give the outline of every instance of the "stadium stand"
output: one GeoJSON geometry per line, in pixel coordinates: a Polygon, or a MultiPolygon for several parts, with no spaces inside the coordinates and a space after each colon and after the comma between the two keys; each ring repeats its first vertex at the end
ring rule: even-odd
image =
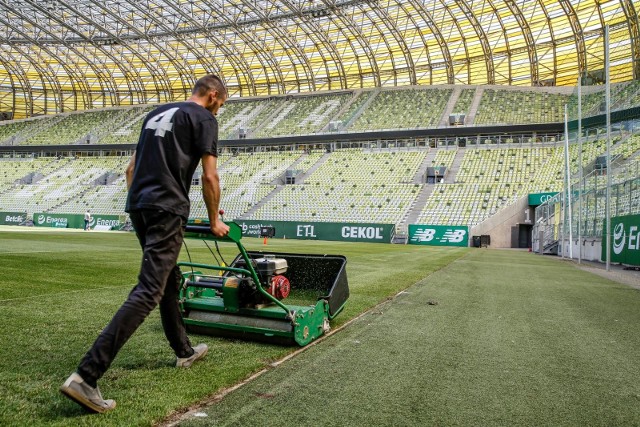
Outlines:
{"type": "Polygon", "coordinates": [[[628,159],[640,150],[640,135],[631,135],[625,140],[620,140],[620,142],[613,142],[613,147],[611,151],[613,157],[620,157],[622,161],[628,159]]]}
{"type": "Polygon", "coordinates": [[[536,177],[536,173],[553,155],[559,149],[550,147],[527,148],[467,149],[453,184],[435,184],[434,190],[418,218],[418,223],[436,224],[475,225],[486,219],[508,204],[529,193],[537,191],[540,187],[539,179],[558,187],[554,177],[542,176],[536,177]]]}
{"type": "Polygon", "coordinates": [[[125,109],[123,113],[110,123],[100,127],[100,131],[96,130],[94,131],[97,137],[97,144],[136,144],[139,136],[141,126],[146,114],[156,107],[154,105],[129,108],[125,109]]]}
{"type": "MultiPolygon", "coordinates": [[[[338,92],[317,92],[313,94],[229,99],[218,115],[221,140],[230,140],[340,132],[359,132],[400,129],[437,128],[449,99],[455,102],[451,113],[467,115],[466,126],[475,126],[548,123],[564,121],[564,104],[568,105],[569,117],[577,117],[577,93],[543,88],[505,88],[497,86],[480,86],[483,90],[471,124],[469,117],[478,86],[461,86],[457,100],[452,98],[453,86],[413,87],[406,88],[380,88],[338,92]]],[[[0,122],[0,145],[122,144],[132,144],[136,142],[142,120],[155,105],[142,105],[100,110],[60,114],[37,119],[0,122]]],[[[631,107],[640,101],[640,83],[633,81],[611,85],[613,110],[631,107]]],[[[601,114],[605,95],[602,86],[584,88],[582,96],[583,115],[601,114]]]]}
{"type": "Polygon", "coordinates": [[[32,136],[46,131],[52,125],[63,119],[64,116],[60,115],[55,115],[36,119],[32,119],[14,122],[9,122],[0,126],[0,133],[6,133],[7,137],[2,141],[0,141],[3,145],[19,145],[24,141],[32,136]]]}
{"type": "MultiPolygon", "coordinates": [[[[340,149],[329,153],[324,150],[300,151],[273,151],[233,154],[224,152],[219,158],[224,207],[227,219],[240,218],[249,219],[400,223],[414,209],[416,200],[424,185],[415,179],[430,150],[423,149],[340,149]],[[285,184],[284,175],[289,169],[299,176],[296,184],[285,184]]],[[[449,183],[437,183],[418,216],[417,223],[473,225],[484,220],[512,202],[530,192],[558,191],[562,188],[564,153],[562,144],[542,146],[520,146],[486,145],[479,148],[444,148],[436,150],[430,165],[451,167],[460,149],[464,153],[461,164],[449,183]]],[[[0,158],[0,209],[10,211],[81,213],[87,209],[104,214],[119,214],[123,212],[126,194],[123,172],[129,157],[119,156],[74,157],[0,158]]],[[[617,135],[612,151],[617,160],[616,168],[627,168],[616,176],[616,183],[637,175],[640,162],[640,135],[617,135]]],[[[605,141],[601,133],[586,137],[583,146],[583,162],[591,165],[605,152],[605,141]]],[[[192,187],[192,217],[207,217],[197,178],[192,187]]],[[[595,173],[592,165],[587,183],[597,189],[603,189],[606,177],[595,173]]],[[[585,202],[584,211],[598,218],[603,208],[596,202],[585,202]]],[[[570,153],[573,174],[577,172],[578,146],[572,143],[570,153]]],[[[634,201],[628,197],[619,199],[626,206],[621,212],[634,207],[634,201]]],[[[601,225],[601,219],[590,227],[601,225]]]]}
{"type": "Polygon", "coordinates": [[[569,103],[569,95],[549,93],[542,90],[505,90],[486,88],[484,92],[477,112],[475,116],[474,124],[478,125],[487,124],[525,124],[559,122],[564,121],[564,105],[569,103]]]}
{"type": "Polygon", "coordinates": [[[76,186],[77,193],[67,200],[48,210],[49,212],[68,213],[84,213],[88,208],[97,213],[118,215],[123,214],[126,200],[126,185],[124,171],[129,160],[129,157],[111,156],[109,157],[83,158],[72,161],[73,169],[77,171],[88,170],[94,171],[93,177],[97,175],[97,179],[80,180],[76,186]]]}
{"type": "Polygon", "coordinates": [[[251,138],[255,137],[254,133],[258,131],[265,122],[268,122],[271,117],[282,109],[287,99],[286,97],[276,97],[271,98],[242,101],[236,101],[232,100],[227,102],[219,114],[220,126],[220,139],[240,139],[241,129],[244,133],[242,137],[251,138]]]}
{"type": "Polygon", "coordinates": [[[14,143],[16,142],[14,138],[22,131],[27,127],[32,125],[31,120],[25,120],[21,121],[17,121],[0,126],[0,145],[15,145],[14,143]]]}
{"type": "Polygon", "coordinates": [[[330,157],[301,184],[287,185],[271,199],[258,208],[248,219],[333,221],[358,222],[397,223],[406,215],[417,195],[420,184],[413,184],[413,179],[426,154],[426,151],[376,152],[359,149],[344,149],[331,153],[330,157]]]}
{"type": "Polygon", "coordinates": [[[443,166],[450,170],[453,163],[455,157],[457,153],[457,149],[450,150],[446,150],[438,150],[432,162],[432,166],[436,167],[439,166],[443,166]]]}
{"type": "Polygon", "coordinates": [[[469,110],[476,92],[476,89],[462,89],[462,90],[457,100],[452,112],[458,114],[464,114],[468,115],[470,111],[469,110]]]}
{"type": "Polygon", "coordinates": [[[304,96],[290,97],[286,98],[283,106],[269,121],[253,134],[254,137],[259,138],[278,136],[285,136],[311,134],[320,132],[328,124],[330,120],[353,95],[350,93],[341,93],[318,96],[304,96]]]}
{"type": "Polygon", "coordinates": [[[452,93],[452,89],[428,88],[408,88],[410,89],[381,90],[364,111],[348,129],[352,131],[391,129],[409,129],[435,127],[442,115],[446,104],[452,93]]]}
{"type": "Polygon", "coordinates": [[[361,90],[359,91],[355,91],[353,97],[346,105],[346,109],[338,114],[333,120],[339,124],[339,128],[334,130],[340,130],[349,129],[350,125],[356,120],[363,111],[367,103],[371,102],[377,93],[377,90],[361,90]]]}
{"type": "MultiPolygon", "coordinates": [[[[404,224],[410,213],[419,223],[476,225],[529,192],[559,191],[562,187],[564,156],[561,140],[554,137],[539,145],[540,138],[534,136],[516,141],[510,137],[477,136],[466,140],[466,149],[449,139],[427,159],[428,149],[400,150],[392,148],[274,151],[232,153],[229,149],[218,158],[227,218],[330,221],[362,221],[404,224]],[[448,174],[445,181],[434,184],[431,192],[417,177],[428,166],[446,166],[448,174]],[[295,178],[295,184],[285,184],[286,171],[295,178]]],[[[577,109],[575,91],[540,88],[518,89],[489,86],[462,86],[453,100],[451,86],[384,88],[229,100],[218,115],[221,139],[263,138],[343,131],[352,132],[437,126],[445,108],[467,115],[472,104],[478,105],[474,125],[540,123],[563,120],[565,102],[571,113],[577,109]]],[[[80,213],[87,209],[106,214],[122,214],[126,196],[123,173],[128,157],[63,157],[1,158],[0,209],[80,213]]],[[[142,105],[0,123],[0,143],[7,145],[116,144],[135,144],[142,120],[155,105],[142,105]]],[[[615,168],[627,172],[616,175],[615,182],[637,175],[640,137],[621,127],[612,137],[612,158],[615,168]]],[[[605,133],[592,129],[583,140],[583,162],[586,174],[592,173],[605,154],[605,133]]],[[[618,107],[632,105],[640,100],[640,84],[634,81],[612,85],[612,98],[618,107]]],[[[584,89],[582,96],[583,111],[601,113],[603,89],[600,85],[584,89]]],[[[197,178],[192,187],[192,216],[207,217],[197,178]]],[[[590,227],[600,226],[602,205],[596,201],[585,203],[584,210],[598,219],[590,227]]],[[[572,139],[570,158],[572,174],[578,170],[578,147],[572,139]]],[[[593,173],[588,183],[599,189],[604,185],[603,176],[593,173]]],[[[626,192],[620,203],[634,207],[626,192]]],[[[370,147],[388,146],[372,141],[370,147]]]]}
{"type": "MultiPolygon", "coordinates": [[[[106,159],[78,158],[61,158],[45,164],[45,167],[39,170],[39,179],[32,183],[18,182],[0,194],[0,205],[3,209],[11,211],[26,211],[30,213],[50,211],[70,200],[79,198],[86,190],[107,173],[117,173],[110,166],[102,164],[106,159]]],[[[119,172],[122,173],[122,167],[119,172]]]]}
{"type": "MultiPolygon", "coordinates": [[[[225,212],[226,218],[231,219],[239,218],[261,200],[278,187],[274,182],[292,165],[304,154],[299,151],[289,151],[287,152],[241,153],[222,161],[219,170],[221,178],[221,189],[224,195],[221,205],[225,212]]],[[[202,198],[202,189],[199,182],[191,187],[190,197],[192,202],[191,216],[207,218],[206,207],[202,198]]],[[[201,170],[197,170],[194,177],[201,175],[201,170]]]]}
{"type": "Polygon", "coordinates": [[[28,157],[30,158],[15,158],[10,157],[6,158],[0,158],[1,171],[0,174],[0,191],[11,189],[15,185],[23,184],[29,182],[36,181],[49,171],[57,168],[57,158],[46,157],[38,158],[28,157]]]}
{"type": "Polygon", "coordinates": [[[640,105],[640,80],[630,80],[632,81],[616,84],[612,84],[611,87],[612,111],[620,110],[634,107],[640,105]]]}
{"type": "Polygon", "coordinates": [[[310,170],[326,153],[326,151],[320,150],[313,150],[301,158],[299,162],[295,166],[295,170],[299,173],[304,174],[310,170]]]}
{"type": "Polygon", "coordinates": [[[287,186],[270,201],[258,209],[250,219],[280,220],[291,221],[306,221],[394,223],[399,222],[409,209],[412,201],[417,194],[418,184],[354,184],[349,185],[322,186],[318,185],[293,185],[287,186]]]}
{"type": "Polygon", "coordinates": [[[104,123],[110,124],[112,120],[121,114],[123,110],[119,109],[79,113],[73,113],[68,115],[60,116],[61,118],[52,125],[21,142],[21,145],[54,145],[77,144],[87,144],[98,138],[90,133],[104,123]]]}
{"type": "Polygon", "coordinates": [[[219,124],[219,135],[220,139],[239,139],[242,130],[243,137],[247,137],[253,131],[264,121],[264,119],[274,113],[280,106],[283,98],[277,98],[273,99],[228,100],[221,109],[218,116],[219,124]]]}

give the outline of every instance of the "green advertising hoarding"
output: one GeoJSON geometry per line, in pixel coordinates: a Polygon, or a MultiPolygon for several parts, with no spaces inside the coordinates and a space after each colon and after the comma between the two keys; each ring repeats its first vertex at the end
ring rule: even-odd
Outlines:
{"type": "Polygon", "coordinates": [[[556,192],[546,192],[544,193],[530,193],[528,196],[528,202],[529,206],[538,206],[542,204],[560,193],[556,192]]]}
{"type": "MultiPolygon", "coordinates": [[[[84,214],[70,214],[48,213],[34,213],[33,218],[33,222],[35,226],[42,227],[73,228],[84,228],[84,214]]],[[[116,215],[111,215],[93,214],[90,224],[91,228],[98,226],[104,226],[112,228],[120,227],[121,223],[120,216],[116,215]]]]}
{"type": "Polygon", "coordinates": [[[243,236],[250,237],[260,237],[260,228],[267,226],[271,226],[275,228],[275,238],[322,240],[333,241],[373,242],[384,243],[390,243],[396,227],[392,224],[352,223],[299,222],[242,220],[234,221],[242,228],[243,236]]]}
{"type": "MultiPolygon", "coordinates": [[[[636,266],[640,266],[640,215],[626,215],[626,216],[611,217],[611,241],[610,256],[611,262],[636,266]]],[[[602,250],[601,259],[606,261],[606,222],[603,228],[602,250]]]]}
{"type": "Polygon", "coordinates": [[[24,222],[27,218],[27,214],[23,212],[0,212],[0,225],[18,225],[24,222]]]}
{"type": "Polygon", "coordinates": [[[455,246],[468,247],[468,226],[453,226],[433,225],[409,224],[409,238],[408,243],[418,245],[451,246],[455,246]]]}

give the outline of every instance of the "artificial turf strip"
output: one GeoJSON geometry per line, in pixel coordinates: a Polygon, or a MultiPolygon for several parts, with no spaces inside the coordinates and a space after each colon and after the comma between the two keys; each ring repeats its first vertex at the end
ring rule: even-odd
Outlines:
{"type": "MultiPolygon", "coordinates": [[[[174,357],[163,335],[157,309],[143,324],[121,351],[109,371],[99,383],[104,397],[117,400],[117,408],[108,414],[90,415],[59,393],[58,389],[126,297],[137,275],[140,259],[140,252],[134,234],[67,232],[13,232],[0,230],[0,313],[0,426],[47,425],[100,425],[107,426],[150,425],[213,394],[221,388],[230,386],[297,348],[191,335],[192,343],[205,342],[211,347],[207,358],[188,369],[176,369],[174,357]]],[[[335,327],[463,255],[468,249],[433,249],[410,246],[286,240],[271,240],[266,248],[259,239],[246,239],[247,249],[285,252],[342,254],[348,257],[347,271],[351,294],[345,310],[331,323],[335,327]]],[[[188,241],[193,261],[210,263],[211,257],[201,241],[188,241]]],[[[220,245],[226,260],[230,261],[237,252],[232,246],[220,245]]],[[[188,259],[184,250],[182,260],[188,259]]]]}
{"type": "Polygon", "coordinates": [[[288,425],[360,426],[529,425],[533,426],[640,425],[640,341],[637,334],[640,321],[640,291],[579,270],[572,265],[558,260],[522,252],[479,249],[453,263],[359,319],[343,331],[232,393],[205,411],[208,417],[185,420],[180,426],[265,426],[288,425]]]}

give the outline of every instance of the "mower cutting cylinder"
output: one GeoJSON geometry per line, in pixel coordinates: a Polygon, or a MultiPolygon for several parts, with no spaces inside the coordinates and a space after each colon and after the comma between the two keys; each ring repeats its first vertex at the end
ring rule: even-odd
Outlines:
{"type": "Polygon", "coordinates": [[[186,286],[196,286],[201,288],[222,290],[224,285],[224,278],[218,277],[196,276],[194,281],[189,279],[185,279],[186,286]]]}

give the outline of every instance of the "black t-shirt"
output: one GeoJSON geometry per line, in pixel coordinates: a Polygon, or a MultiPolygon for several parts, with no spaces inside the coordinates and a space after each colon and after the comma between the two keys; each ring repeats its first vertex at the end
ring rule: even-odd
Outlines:
{"type": "Polygon", "coordinates": [[[179,102],[163,105],[149,113],[142,124],[142,129],[137,146],[133,179],[128,194],[125,211],[129,212],[144,209],[162,210],[173,213],[187,219],[190,211],[189,190],[194,172],[203,154],[207,153],[217,157],[218,125],[215,116],[205,108],[193,102],[179,102]]]}

